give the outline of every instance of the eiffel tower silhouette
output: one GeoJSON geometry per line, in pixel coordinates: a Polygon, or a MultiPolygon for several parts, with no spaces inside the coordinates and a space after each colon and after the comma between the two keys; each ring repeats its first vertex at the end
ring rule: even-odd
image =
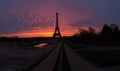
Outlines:
{"type": "Polygon", "coordinates": [[[60,38],[61,36],[60,29],[59,31],[58,19],[58,11],[56,14],[56,24],[55,31],[53,35],[54,38],[60,38]]]}

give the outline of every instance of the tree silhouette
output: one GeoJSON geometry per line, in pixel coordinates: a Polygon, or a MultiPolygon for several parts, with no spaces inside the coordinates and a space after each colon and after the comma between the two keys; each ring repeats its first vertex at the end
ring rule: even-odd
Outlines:
{"type": "Polygon", "coordinates": [[[90,35],[91,34],[95,34],[95,32],[94,28],[90,27],[88,28],[89,30],[90,35]]]}
{"type": "Polygon", "coordinates": [[[120,34],[119,28],[116,24],[112,24],[110,25],[104,24],[104,25],[101,30],[101,32],[97,33],[96,32],[94,29],[95,28],[89,27],[88,30],[82,29],[79,28],[79,32],[74,35],[75,36],[72,36],[77,38],[74,38],[74,42],[76,42],[76,41],[80,43],[83,43],[84,42],[88,44],[94,44],[92,43],[97,44],[98,44],[102,45],[100,44],[105,45],[119,45],[120,40],[120,36],[119,38],[120,34]]]}
{"type": "Polygon", "coordinates": [[[101,36],[104,41],[111,41],[109,42],[113,41],[117,41],[115,40],[119,39],[119,34],[120,36],[119,31],[119,27],[115,24],[113,24],[109,25],[105,24],[102,29],[101,34],[101,36]]]}
{"type": "Polygon", "coordinates": [[[101,32],[101,34],[102,40],[106,41],[110,41],[112,36],[111,34],[112,32],[112,28],[110,27],[106,24],[105,24],[102,29],[101,32]]]}

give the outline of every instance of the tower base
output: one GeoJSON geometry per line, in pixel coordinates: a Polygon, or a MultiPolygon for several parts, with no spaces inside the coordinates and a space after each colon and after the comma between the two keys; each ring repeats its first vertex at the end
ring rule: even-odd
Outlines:
{"type": "Polygon", "coordinates": [[[55,33],[53,35],[54,38],[60,38],[61,36],[59,29],[60,28],[56,28],[55,31],[55,33]]]}

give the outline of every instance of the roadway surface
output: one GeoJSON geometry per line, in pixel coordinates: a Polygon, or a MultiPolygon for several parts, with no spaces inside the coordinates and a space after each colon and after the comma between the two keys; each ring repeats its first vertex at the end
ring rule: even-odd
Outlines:
{"type": "Polygon", "coordinates": [[[23,71],[120,71],[120,66],[116,67],[106,68],[99,68],[85,60],[77,54],[71,49],[62,41],[56,41],[54,42],[58,42],[57,45],[54,49],[42,62],[38,62],[38,64],[32,67],[34,68],[30,69],[26,69],[23,71]]]}
{"type": "Polygon", "coordinates": [[[120,71],[120,66],[118,66],[107,68],[99,68],[85,60],[81,57],[73,50],[67,45],[66,44],[63,40],[51,40],[53,41],[48,41],[52,43],[42,48],[38,48],[34,50],[31,51],[27,50],[26,55],[27,53],[26,59],[26,63],[24,63],[25,61],[25,57],[24,52],[26,51],[20,50],[19,52],[14,49],[16,48],[10,49],[4,49],[4,51],[2,50],[0,50],[0,54],[1,53],[8,56],[9,55],[13,55],[9,57],[13,59],[11,59],[7,61],[8,60],[4,60],[5,58],[7,59],[4,55],[2,59],[0,59],[1,66],[2,64],[6,64],[7,65],[7,63],[12,64],[12,63],[16,64],[21,63],[21,66],[17,66],[20,68],[16,69],[16,66],[10,67],[9,65],[8,69],[6,65],[5,67],[0,67],[0,71],[120,71]],[[5,53],[3,52],[7,52],[7,54],[5,53]]]}

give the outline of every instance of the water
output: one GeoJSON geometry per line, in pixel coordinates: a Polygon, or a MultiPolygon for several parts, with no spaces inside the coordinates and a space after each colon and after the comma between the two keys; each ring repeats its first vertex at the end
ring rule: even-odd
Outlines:
{"type": "Polygon", "coordinates": [[[35,46],[36,47],[43,47],[49,44],[47,43],[41,43],[35,46]]]}

